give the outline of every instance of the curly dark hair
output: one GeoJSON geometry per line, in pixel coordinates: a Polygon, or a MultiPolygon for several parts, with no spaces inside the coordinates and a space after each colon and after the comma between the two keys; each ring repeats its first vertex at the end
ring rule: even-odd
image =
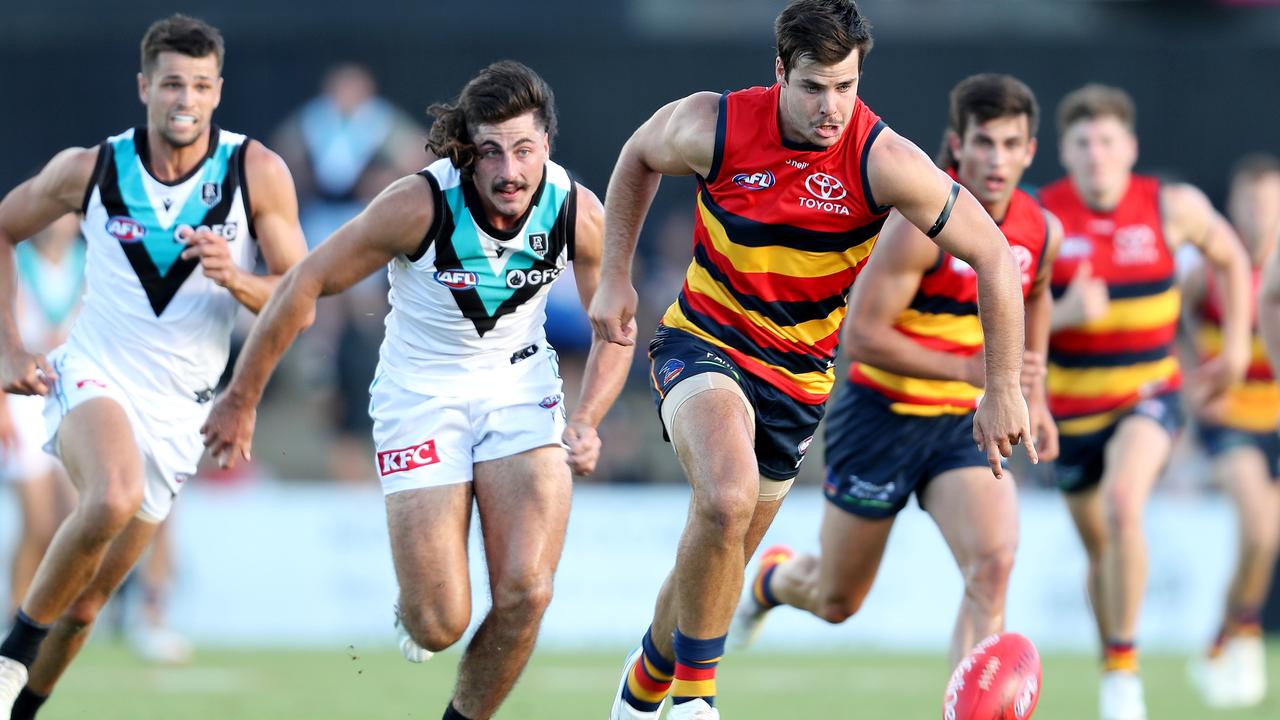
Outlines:
{"type": "Polygon", "coordinates": [[[482,70],[465,85],[454,104],[439,103],[431,105],[427,112],[435,119],[428,134],[427,150],[438,157],[446,157],[468,178],[471,174],[476,157],[476,149],[471,138],[471,130],[475,125],[499,123],[533,111],[550,139],[554,139],[557,129],[557,120],[553,93],[549,85],[533,70],[518,61],[503,60],[492,64],[482,70]]]}

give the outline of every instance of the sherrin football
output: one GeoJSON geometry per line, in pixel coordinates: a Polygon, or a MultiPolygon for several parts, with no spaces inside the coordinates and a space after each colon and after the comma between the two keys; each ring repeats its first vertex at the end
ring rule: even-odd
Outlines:
{"type": "Polygon", "coordinates": [[[1038,651],[1026,637],[1017,633],[1000,633],[984,639],[956,667],[947,686],[943,707],[943,720],[1024,720],[1031,718],[1038,701],[1041,684],[1041,664],[1038,651]]]}

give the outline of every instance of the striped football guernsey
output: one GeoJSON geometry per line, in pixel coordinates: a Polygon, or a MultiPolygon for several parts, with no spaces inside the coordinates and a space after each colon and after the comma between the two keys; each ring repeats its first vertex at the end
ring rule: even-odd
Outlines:
{"type": "MultiPolygon", "coordinates": [[[[1277,419],[1280,415],[1280,388],[1275,381],[1263,341],[1259,333],[1255,311],[1252,329],[1250,361],[1244,381],[1228,390],[1221,424],[1236,429],[1255,433],[1274,432],[1277,428],[1277,419]]],[[[1205,293],[1199,308],[1200,319],[1197,348],[1202,360],[1208,360],[1220,354],[1222,345],[1221,323],[1222,319],[1222,295],[1213,273],[1206,273],[1205,293]]],[[[1261,271],[1255,267],[1252,274],[1252,291],[1250,297],[1257,298],[1261,271]]]]}
{"type": "MultiPolygon", "coordinates": [[[[938,262],[922,277],[916,294],[908,308],[899,315],[894,328],[925,348],[968,357],[983,351],[983,333],[978,313],[978,285],[976,272],[964,261],[939,250],[938,262]]],[[[893,401],[890,405],[891,412],[914,416],[963,415],[975,410],[983,389],[959,380],[944,380],[907,377],[862,363],[854,363],[850,369],[850,381],[875,390],[893,401]]],[[[1010,204],[999,225],[1018,263],[1024,301],[1028,296],[1044,258],[1048,235],[1048,224],[1041,206],[1026,192],[1016,188],[1010,204]]]]}
{"type": "Polygon", "coordinates": [[[1181,376],[1174,346],[1181,296],[1175,280],[1175,263],[1163,234],[1159,180],[1135,175],[1115,209],[1095,211],[1084,203],[1067,178],[1043,188],[1040,201],[1064,223],[1064,241],[1053,270],[1051,285],[1055,299],[1064,293],[1083,261],[1090,263],[1093,275],[1106,281],[1111,301],[1107,315],[1084,325],[1061,330],[1051,335],[1048,375],[1049,407],[1063,435],[1086,435],[1107,427],[1143,399],[1179,389],[1181,376]]]}
{"type": "Polygon", "coordinates": [[[720,348],[744,370],[804,404],[823,404],[832,390],[839,328],[846,313],[848,292],[872,248],[889,208],[880,206],[871,195],[867,179],[867,156],[884,123],[859,99],[838,142],[829,148],[793,143],[781,137],[778,121],[779,86],[725,93],[721,98],[714,159],[707,177],[699,179],[692,260],[681,293],[662,319],[665,326],[685,331],[720,348]]]}

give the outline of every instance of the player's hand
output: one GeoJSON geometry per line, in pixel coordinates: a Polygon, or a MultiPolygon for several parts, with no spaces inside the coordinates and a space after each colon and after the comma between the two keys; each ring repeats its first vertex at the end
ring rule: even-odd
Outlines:
{"type": "Polygon", "coordinates": [[[1032,434],[1028,449],[1033,445],[1040,460],[1051,461],[1056,459],[1059,454],[1059,436],[1057,426],[1050,412],[1043,391],[1028,396],[1028,410],[1032,434]]]}
{"type": "Polygon", "coordinates": [[[19,443],[19,438],[17,430],[6,395],[0,393],[0,451],[11,453],[18,449],[19,443]]]}
{"type": "Polygon", "coordinates": [[[1043,384],[1047,375],[1047,365],[1045,356],[1041,353],[1032,351],[1025,351],[1023,360],[1020,381],[1024,396],[1030,399],[1037,396],[1043,389],[1043,384]]]}
{"type": "Polygon", "coordinates": [[[1200,365],[1195,374],[1195,379],[1191,386],[1190,395],[1192,405],[1204,419],[1213,419],[1212,415],[1216,409],[1220,415],[1225,410],[1224,405],[1227,392],[1243,378],[1244,370],[1240,368],[1246,364],[1236,361],[1224,354],[1211,358],[1200,365]]]}
{"type": "Polygon", "coordinates": [[[638,294],[628,279],[611,281],[603,276],[591,303],[588,314],[595,334],[606,341],[623,346],[631,346],[635,344],[636,326],[634,320],[638,304],[638,294]]]}
{"type": "Polygon", "coordinates": [[[1055,303],[1055,309],[1062,317],[1061,323],[1056,323],[1063,327],[1079,327],[1100,319],[1108,313],[1110,306],[1109,292],[1105,280],[1093,276],[1091,264],[1086,261],[1081,263],[1063,295],[1055,303]]]}
{"type": "Polygon", "coordinates": [[[15,349],[0,355],[0,382],[3,382],[2,390],[7,393],[25,395],[47,395],[57,376],[43,355],[30,353],[20,349],[15,349]]]}
{"type": "Polygon", "coordinates": [[[180,229],[179,234],[184,240],[186,248],[181,254],[183,260],[198,259],[204,275],[220,286],[229,289],[238,281],[242,270],[232,259],[228,243],[221,235],[205,229],[201,229],[183,233],[180,229]]]}
{"type": "Polygon", "coordinates": [[[568,462],[573,473],[577,475],[587,476],[593,473],[599,458],[601,447],[601,442],[595,428],[589,424],[581,421],[570,420],[563,436],[563,440],[568,447],[568,462]]]}
{"type": "Polygon", "coordinates": [[[256,404],[245,402],[228,393],[224,393],[215,402],[206,421],[199,431],[204,437],[204,444],[210,455],[222,469],[234,468],[237,458],[242,458],[247,462],[251,460],[250,450],[256,419],[256,404]]]}
{"type": "Polygon", "coordinates": [[[1003,478],[1001,459],[1011,457],[1013,445],[1026,442],[1028,456],[1033,464],[1040,462],[1031,434],[1028,409],[1019,385],[1011,381],[987,388],[979,403],[973,422],[973,438],[979,449],[986,454],[995,478],[1003,478]]]}

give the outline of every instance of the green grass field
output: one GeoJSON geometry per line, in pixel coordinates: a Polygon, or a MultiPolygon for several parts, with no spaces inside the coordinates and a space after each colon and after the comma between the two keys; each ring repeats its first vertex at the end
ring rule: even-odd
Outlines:
{"type": "MultiPolygon", "coordinates": [[[[136,720],[156,718],[191,720],[332,720],[358,718],[439,718],[448,699],[458,654],[450,652],[420,667],[406,663],[393,651],[336,648],[332,651],[201,651],[194,665],[180,669],[145,666],[120,647],[98,643],[87,650],[41,715],[42,720],[136,720]]],[[[864,720],[932,719],[940,717],[941,697],[948,673],[943,657],[881,654],[772,654],[762,651],[732,655],[721,665],[719,706],[726,720],[789,720],[793,718],[846,718],[864,720]]],[[[622,654],[539,652],[498,717],[516,720],[603,720],[608,712],[622,654]]],[[[1280,701],[1274,693],[1261,707],[1235,712],[1210,712],[1199,703],[1184,680],[1183,657],[1144,657],[1149,713],[1151,720],[1244,720],[1280,718],[1280,701]]],[[[1091,720],[1096,717],[1096,662],[1084,656],[1052,656],[1045,659],[1044,686],[1037,720],[1091,720]]],[[[1273,691],[1280,691],[1280,642],[1269,648],[1270,683],[1273,691]]]]}

